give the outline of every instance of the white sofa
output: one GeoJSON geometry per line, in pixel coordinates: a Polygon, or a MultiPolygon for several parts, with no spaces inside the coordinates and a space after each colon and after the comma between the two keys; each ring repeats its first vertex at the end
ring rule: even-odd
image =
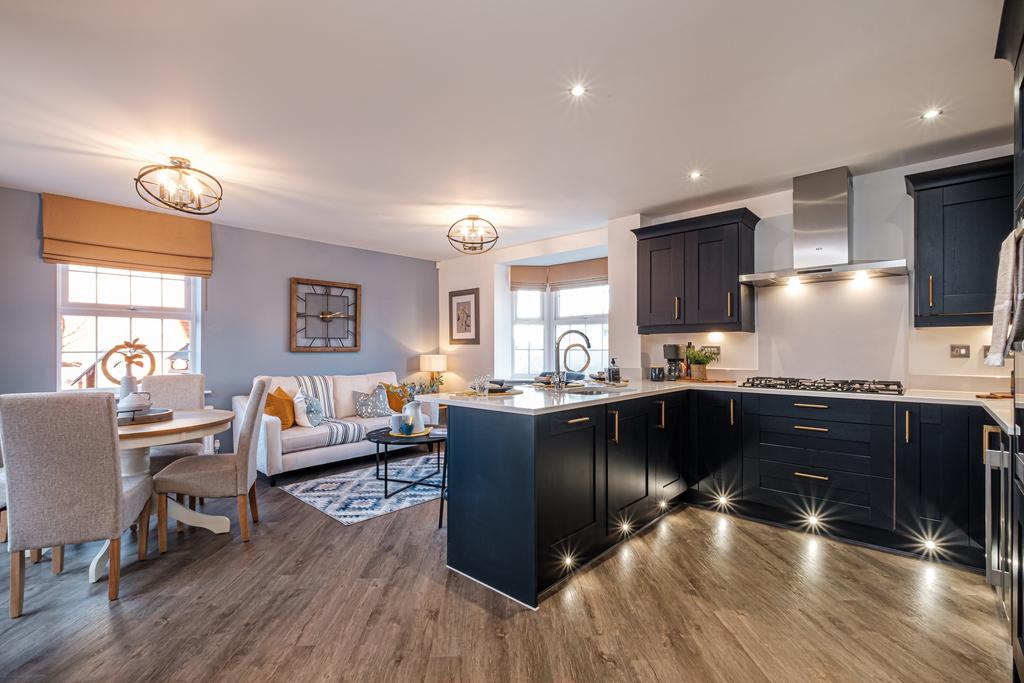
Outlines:
{"type": "MultiPolygon", "coordinates": [[[[374,454],[377,447],[368,441],[327,446],[327,427],[308,428],[296,426],[282,431],[280,418],[263,414],[257,450],[257,470],[269,478],[272,485],[276,475],[296,470],[374,454]]],[[[356,415],[353,395],[355,391],[369,393],[380,383],[397,384],[397,377],[395,372],[381,372],[361,375],[329,375],[332,384],[336,418],[362,424],[367,432],[389,425],[389,417],[361,418],[356,415]]],[[[271,392],[282,386],[292,396],[299,389],[294,376],[275,377],[264,376],[271,392]]],[[[236,443],[248,396],[236,396],[231,400],[234,413],[233,436],[236,443]]],[[[424,414],[429,422],[437,423],[437,405],[423,403],[424,414]]]]}

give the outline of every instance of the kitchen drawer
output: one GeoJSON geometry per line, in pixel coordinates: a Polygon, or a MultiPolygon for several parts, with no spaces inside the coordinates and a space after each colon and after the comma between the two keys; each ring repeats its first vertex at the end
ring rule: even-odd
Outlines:
{"type": "Polygon", "coordinates": [[[578,430],[593,429],[596,425],[599,429],[603,424],[605,411],[603,406],[595,406],[593,407],[562,411],[542,416],[544,426],[540,432],[555,435],[578,430]]]}
{"type": "Polygon", "coordinates": [[[893,480],[817,467],[798,466],[783,462],[745,458],[743,467],[744,485],[744,500],[792,511],[799,518],[814,514],[820,519],[826,529],[830,522],[851,522],[886,529],[893,529],[894,511],[893,480]]]}
{"type": "Polygon", "coordinates": [[[893,425],[893,403],[889,401],[873,400],[839,399],[826,395],[805,396],[781,394],[761,394],[745,393],[743,400],[743,413],[843,422],[884,425],[893,425]]]}
{"type": "Polygon", "coordinates": [[[744,416],[744,457],[764,459],[798,465],[819,467],[857,474],[893,478],[893,431],[890,426],[749,414],[744,416]]]}

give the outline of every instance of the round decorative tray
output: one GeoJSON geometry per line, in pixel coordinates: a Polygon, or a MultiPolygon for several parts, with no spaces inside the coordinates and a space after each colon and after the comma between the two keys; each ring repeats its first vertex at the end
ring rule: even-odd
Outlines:
{"type": "Polygon", "coordinates": [[[420,437],[428,435],[434,428],[431,426],[419,432],[408,434],[394,433],[396,432],[389,431],[388,436],[393,437],[405,438],[409,438],[420,437]]]}
{"type": "Polygon", "coordinates": [[[171,409],[165,408],[148,408],[150,409],[135,411],[118,411],[118,415],[117,422],[118,426],[122,426],[146,424],[172,420],[175,412],[171,409]]]}

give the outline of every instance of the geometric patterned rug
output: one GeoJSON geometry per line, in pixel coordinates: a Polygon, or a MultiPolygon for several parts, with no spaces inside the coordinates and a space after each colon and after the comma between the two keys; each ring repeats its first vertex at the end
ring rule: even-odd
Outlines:
{"type": "MultiPolygon", "coordinates": [[[[366,520],[437,499],[441,489],[425,486],[413,486],[387,499],[384,498],[384,482],[375,478],[375,465],[307,481],[279,486],[286,492],[346,525],[352,525],[366,520]]],[[[390,478],[418,479],[436,469],[437,462],[436,455],[430,454],[396,461],[389,461],[388,472],[390,478]]],[[[440,473],[426,481],[440,484],[440,473]]],[[[400,487],[405,484],[390,482],[389,490],[400,487]]]]}

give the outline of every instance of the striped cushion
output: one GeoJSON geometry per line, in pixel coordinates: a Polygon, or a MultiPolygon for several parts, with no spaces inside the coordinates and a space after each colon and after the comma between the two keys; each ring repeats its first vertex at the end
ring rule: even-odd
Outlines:
{"type": "Polygon", "coordinates": [[[327,376],[294,376],[300,390],[312,397],[318,399],[323,409],[324,418],[333,420],[336,416],[333,392],[333,388],[331,378],[327,376]]]}

